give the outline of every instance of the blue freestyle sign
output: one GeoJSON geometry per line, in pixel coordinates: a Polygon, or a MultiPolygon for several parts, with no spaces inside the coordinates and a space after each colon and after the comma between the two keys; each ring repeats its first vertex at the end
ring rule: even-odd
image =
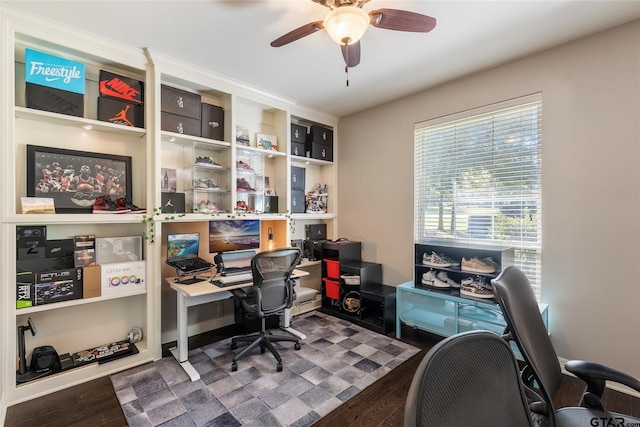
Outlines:
{"type": "Polygon", "coordinates": [[[25,66],[26,82],[50,87],[81,94],[85,94],[85,65],[79,62],[66,59],[27,48],[25,50],[25,66]]]}

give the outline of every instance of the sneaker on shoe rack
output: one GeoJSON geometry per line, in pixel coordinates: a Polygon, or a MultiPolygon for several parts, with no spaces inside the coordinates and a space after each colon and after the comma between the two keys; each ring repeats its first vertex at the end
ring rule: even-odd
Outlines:
{"type": "Polygon", "coordinates": [[[473,272],[478,273],[484,273],[486,274],[495,272],[495,267],[487,264],[477,258],[472,258],[468,259],[463,257],[461,261],[461,270],[473,272]]]}
{"type": "Polygon", "coordinates": [[[198,164],[213,166],[217,167],[221,167],[221,165],[213,160],[211,157],[207,156],[197,156],[196,159],[195,163],[198,164]]]}
{"type": "Polygon", "coordinates": [[[255,190],[245,178],[237,178],[237,191],[245,192],[247,191],[251,192],[255,191],[255,190]]]}
{"type": "Polygon", "coordinates": [[[450,287],[456,288],[460,288],[461,285],[454,280],[448,277],[448,276],[447,272],[443,271],[439,271],[436,276],[436,278],[443,282],[447,283],[450,287]]]}
{"type": "Polygon", "coordinates": [[[460,262],[459,260],[455,260],[449,257],[442,253],[438,255],[445,261],[445,262],[450,263],[450,267],[459,268],[460,266],[460,262]]]}
{"type": "Polygon", "coordinates": [[[327,195],[327,185],[318,184],[318,185],[311,193],[311,194],[316,195],[327,195]]]}
{"type": "Polygon", "coordinates": [[[222,209],[221,209],[213,202],[209,200],[201,200],[199,204],[198,205],[198,211],[206,213],[222,212],[222,209]]]}
{"type": "Polygon", "coordinates": [[[491,257],[487,257],[480,260],[484,263],[490,266],[494,267],[494,271],[498,272],[501,271],[501,267],[500,264],[496,263],[491,257]]]}
{"type": "Polygon", "coordinates": [[[146,213],[146,208],[141,208],[137,206],[127,199],[125,198],[120,198],[115,201],[116,206],[121,207],[125,209],[129,209],[130,213],[139,214],[146,213]]]}
{"type": "Polygon", "coordinates": [[[494,294],[491,286],[487,284],[484,277],[478,276],[470,281],[467,279],[463,280],[461,284],[460,293],[462,295],[468,296],[476,298],[493,298],[494,294]]]}
{"type": "Polygon", "coordinates": [[[113,201],[109,195],[104,195],[95,199],[93,207],[93,213],[102,214],[118,214],[129,213],[131,210],[123,206],[119,206],[113,201]]]}
{"type": "Polygon", "coordinates": [[[443,268],[450,267],[451,264],[442,259],[439,255],[433,252],[429,255],[426,253],[423,254],[422,264],[432,267],[439,268],[443,268]]]}
{"type": "Polygon", "coordinates": [[[451,286],[448,283],[438,278],[434,270],[430,270],[422,275],[422,284],[435,287],[442,288],[447,288],[451,286]]]}
{"type": "Polygon", "coordinates": [[[238,169],[242,169],[252,171],[253,169],[250,165],[243,161],[240,160],[236,162],[236,166],[238,169]]]}
{"type": "Polygon", "coordinates": [[[253,212],[253,210],[246,202],[242,201],[237,201],[236,206],[236,211],[241,212],[253,212]]]}

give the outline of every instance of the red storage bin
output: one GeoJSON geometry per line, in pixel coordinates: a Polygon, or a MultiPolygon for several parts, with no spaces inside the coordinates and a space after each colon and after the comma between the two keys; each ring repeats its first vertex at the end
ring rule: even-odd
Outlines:
{"type": "Polygon", "coordinates": [[[327,276],[334,279],[339,279],[340,275],[340,265],[338,260],[332,259],[324,259],[327,269],[327,276]]]}
{"type": "Polygon", "coordinates": [[[324,281],[325,285],[325,295],[329,298],[335,299],[338,300],[340,299],[340,290],[339,281],[335,281],[328,278],[323,278],[322,280],[324,281]]]}

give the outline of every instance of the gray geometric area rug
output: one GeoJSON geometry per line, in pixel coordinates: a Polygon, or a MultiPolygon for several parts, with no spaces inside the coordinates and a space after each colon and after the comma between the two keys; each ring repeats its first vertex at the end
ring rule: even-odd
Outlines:
{"type": "Polygon", "coordinates": [[[283,359],[283,372],[276,372],[276,359],[267,351],[261,355],[259,348],[251,355],[239,360],[237,372],[231,372],[231,358],[243,348],[230,350],[230,338],[189,351],[189,360],[202,377],[193,383],[172,356],[112,375],[111,380],[128,423],[131,427],[144,426],[221,426],[225,427],[242,426],[309,426],[357,394],[419,351],[413,346],[320,312],[310,312],[291,319],[292,327],[306,335],[300,350],[295,351],[293,343],[275,343],[283,359]]]}

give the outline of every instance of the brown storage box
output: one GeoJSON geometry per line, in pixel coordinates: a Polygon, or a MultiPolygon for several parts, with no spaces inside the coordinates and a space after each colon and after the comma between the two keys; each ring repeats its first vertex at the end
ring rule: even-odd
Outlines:
{"type": "Polygon", "coordinates": [[[201,107],[201,137],[222,141],[224,140],[224,109],[221,107],[209,104],[203,103],[201,107]]]}
{"type": "MultiPolygon", "coordinates": [[[[163,85],[161,87],[161,111],[200,120],[201,116],[201,95],[163,85]]],[[[200,134],[200,130],[198,130],[198,134],[200,134]]]]}
{"type": "Polygon", "coordinates": [[[98,97],[98,120],[126,126],[144,128],[144,107],[116,100],[104,97],[98,97]]]}
{"type": "Polygon", "coordinates": [[[83,267],[84,280],[83,287],[83,298],[85,299],[99,297],[101,296],[101,265],[95,265],[93,266],[83,267]]]}
{"type": "Polygon", "coordinates": [[[167,131],[188,135],[197,136],[201,136],[201,124],[199,119],[195,119],[166,112],[161,112],[161,129],[167,131]]]}
{"type": "Polygon", "coordinates": [[[26,83],[26,103],[29,108],[80,117],[84,117],[84,95],[76,93],[30,83],[26,83]]]}

